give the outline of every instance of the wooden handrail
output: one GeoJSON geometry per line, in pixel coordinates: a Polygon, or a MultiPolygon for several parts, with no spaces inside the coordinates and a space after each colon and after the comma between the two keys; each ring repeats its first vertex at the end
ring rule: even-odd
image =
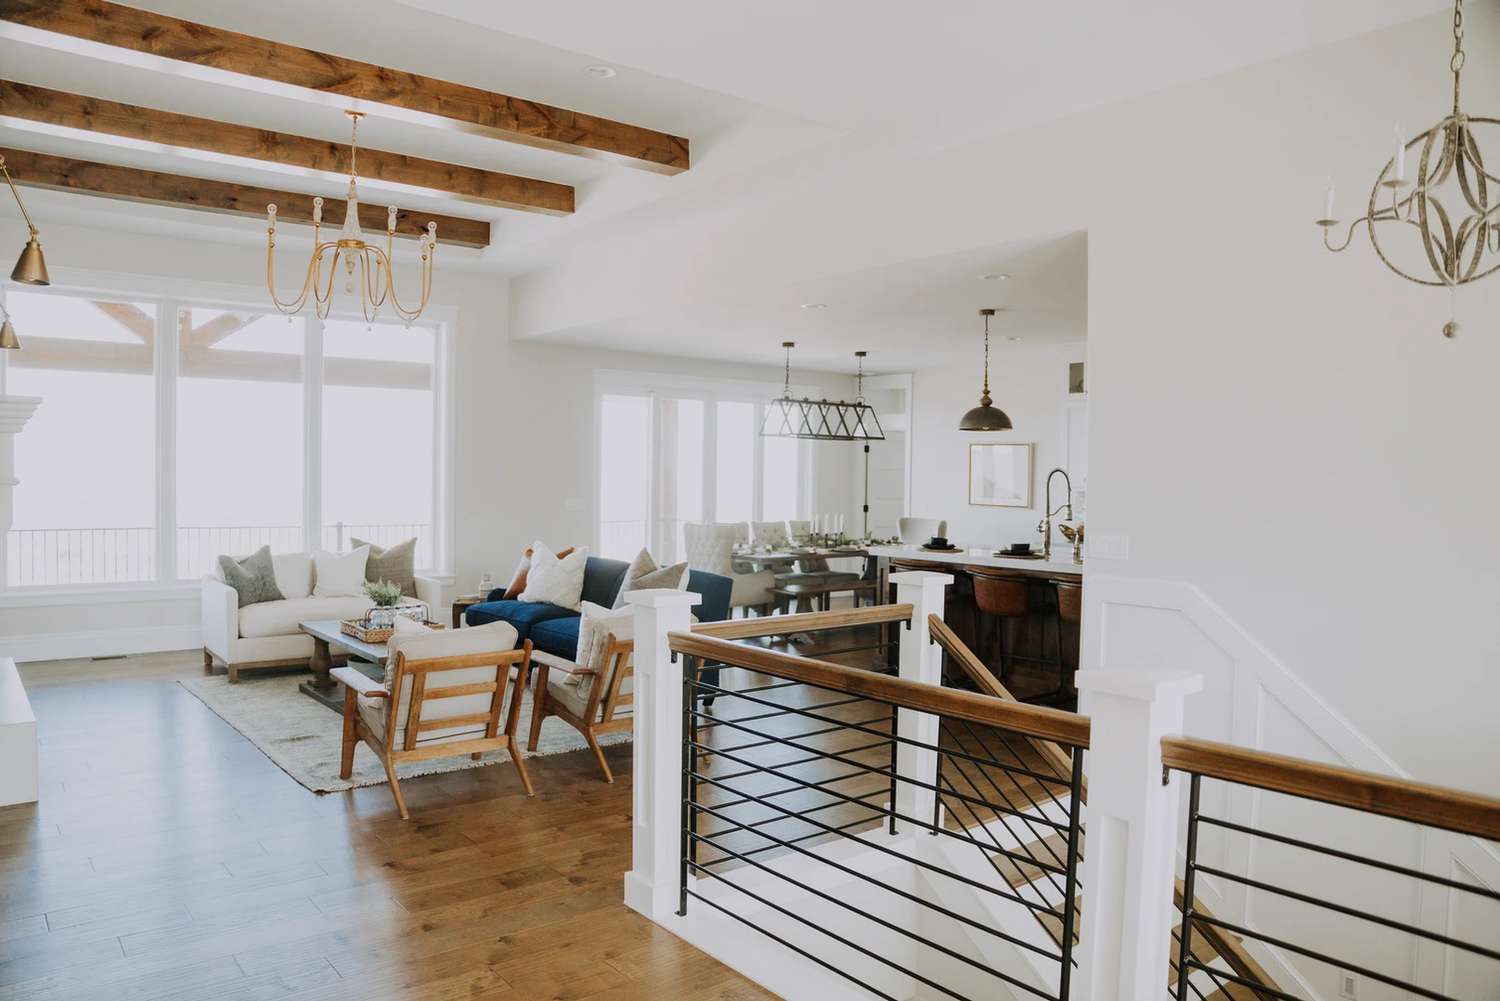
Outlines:
{"type": "Polygon", "coordinates": [[[1183,771],[1487,839],[1500,842],[1500,799],[1278,754],[1185,737],[1162,739],[1162,764],[1183,771]]]}
{"type": "Polygon", "coordinates": [[[1089,733],[1088,720],[1075,714],[888,676],[817,659],[800,657],[758,647],[747,646],[697,632],[671,632],[668,637],[672,651],[734,666],[738,666],[783,678],[861,696],[912,709],[1014,731],[1030,736],[1078,747],[1087,746],[1089,733]]]}
{"type": "MultiPolygon", "coordinates": [[[[1019,703],[1015,697],[989,669],[957,636],[944,620],[930,613],[928,623],[931,636],[984,692],[996,698],[1019,703]]],[[[1071,774],[1072,758],[1067,750],[1050,741],[1041,740],[1034,742],[1034,746],[1063,777],[1071,774]]],[[[1070,713],[1083,722],[1084,740],[1077,746],[1088,747],[1088,735],[1091,731],[1091,724],[1088,717],[1070,713]]]]}
{"type": "Polygon", "coordinates": [[[813,632],[864,625],[909,621],[914,611],[912,604],[887,604],[859,608],[740,619],[695,624],[691,629],[695,634],[730,640],[813,632]]]}

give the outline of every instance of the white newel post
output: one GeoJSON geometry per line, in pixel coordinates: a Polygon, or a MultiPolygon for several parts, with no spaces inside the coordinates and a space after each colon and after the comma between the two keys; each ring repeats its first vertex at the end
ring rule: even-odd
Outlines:
{"type": "MultiPolygon", "coordinates": [[[[36,722],[13,662],[7,658],[0,666],[0,805],[34,802],[39,798],[39,784],[36,722]]],[[[6,550],[8,533],[13,522],[13,494],[17,481],[14,465],[14,438],[23,428],[41,402],[41,398],[0,395],[0,574],[7,573],[8,561],[6,550]]]]}
{"type": "MultiPolygon", "coordinates": [[[[953,582],[953,575],[928,571],[910,571],[891,574],[889,579],[897,588],[897,603],[913,605],[910,629],[899,625],[899,676],[904,679],[941,685],[942,650],[932,640],[927,616],[936,615],[940,620],[943,616],[945,588],[953,582]]],[[[933,751],[903,743],[897,749],[898,775],[931,785],[936,785],[937,757],[933,751]]],[[[902,708],[898,715],[898,736],[934,746],[938,745],[939,721],[938,716],[902,708]]],[[[900,781],[896,788],[896,808],[898,813],[913,818],[932,818],[936,794],[930,789],[900,781]]]]}
{"type": "Polygon", "coordinates": [[[661,920],[678,910],[681,820],[683,664],[673,660],[667,638],[669,632],[687,632],[691,627],[691,608],[703,600],[695,593],[670,589],[650,589],[627,592],[625,601],[634,607],[632,868],[625,876],[625,903],[653,920],[661,920]]]}
{"type": "Polygon", "coordinates": [[[1087,670],[1076,673],[1076,682],[1092,722],[1087,763],[1088,798],[1084,815],[1088,841],[1080,878],[1085,898],[1079,947],[1078,997],[1091,1001],[1162,1001],[1175,922],[1173,895],[1182,781],[1176,774],[1164,785],[1160,739],[1182,732],[1186,697],[1202,688],[1202,676],[1128,671],[1087,670]]]}

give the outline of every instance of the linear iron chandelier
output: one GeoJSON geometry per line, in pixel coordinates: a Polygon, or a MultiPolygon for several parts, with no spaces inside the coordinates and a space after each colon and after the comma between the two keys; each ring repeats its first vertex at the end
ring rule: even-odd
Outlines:
{"type": "Polygon", "coordinates": [[[793,398],[790,389],[790,353],[796,342],[781,342],[786,353],[784,393],[767,405],[761,431],[762,437],[777,437],[821,441],[861,441],[884,440],[884,434],[874,408],[863,399],[863,360],[868,352],[856,351],[858,366],[856,399],[852,402],[793,398]]]}
{"type": "MultiPolygon", "coordinates": [[[[1453,23],[1454,48],[1449,67],[1453,77],[1453,105],[1450,113],[1408,143],[1397,129],[1394,153],[1372,186],[1366,214],[1350,222],[1342,243],[1335,243],[1331,232],[1341,224],[1334,212],[1335,189],[1332,183],[1327,187],[1323,217],[1315,221],[1323,230],[1324,245],[1332,252],[1341,252],[1350,246],[1356,227],[1366,225],[1375,254],[1396,274],[1417,284],[1452,289],[1492,274],[1500,265],[1500,180],[1486,169],[1476,136],[1476,125],[1500,126],[1500,119],[1466,115],[1460,108],[1461,73],[1465,63],[1463,0],[1455,0],[1453,23]],[[1415,256],[1408,245],[1406,257],[1416,257],[1416,267],[1393,260],[1394,244],[1382,244],[1382,235],[1408,226],[1417,233],[1421,254],[1415,256]],[[1419,152],[1415,179],[1406,177],[1407,151],[1419,152]]],[[[1442,331],[1450,339],[1460,332],[1460,324],[1452,316],[1442,331]]]]}
{"type": "Polygon", "coordinates": [[[351,121],[350,174],[343,228],[335,240],[321,240],[323,197],[313,199],[314,246],[302,288],[293,299],[282,302],[275,290],[274,262],[277,210],[275,203],[267,206],[268,224],[267,287],[274,305],[286,315],[300,312],[311,295],[315,314],[324,319],[330,314],[340,261],[344,267],[344,293],[353,295],[357,281],[361,295],[361,309],[366,321],[373,321],[387,302],[396,315],[409,323],[418,318],[427,305],[430,295],[436,243],[436,222],[429,222],[418,240],[420,256],[420,300],[414,309],[403,306],[395,290],[393,254],[397,209],[393,206],[388,209],[386,249],[366,242],[359,221],[357,189],[357,129],[364,112],[344,111],[351,121]],[[323,273],[325,258],[330,266],[325,280],[323,273]]]}

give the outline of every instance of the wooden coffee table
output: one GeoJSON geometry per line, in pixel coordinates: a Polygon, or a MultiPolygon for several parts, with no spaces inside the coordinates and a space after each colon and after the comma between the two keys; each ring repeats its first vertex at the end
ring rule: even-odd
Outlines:
{"type": "Polygon", "coordinates": [[[376,680],[383,680],[387,653],[387,645],[366,643],[342,632],[340,620],[314,620],[299,623],[300,630],[314,638],[314,649],[310,664],[313,678],[299,684],[299,691],[340,714],[343,709],[344,687],[332,678],[333,655],[330,646],[334,644],[350,653],[346,666],[353,667],[376,680]]]}

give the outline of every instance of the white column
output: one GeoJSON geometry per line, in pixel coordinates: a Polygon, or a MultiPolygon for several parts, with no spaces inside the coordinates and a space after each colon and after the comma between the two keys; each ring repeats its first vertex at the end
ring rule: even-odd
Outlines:
{"type": "Polygon", "coordinates": [[[1162,1001],[1172,945],[1173,904],[1182,780],[1176,773],[1164,785],[1161,761],[1161,738],[1182,732],[1185,698],[1202,688],[1202,676],[1085,669],[1076,674],[1076,686],[1085,699],[1091,722],[1090,747],[1085,759],[1089,793],[1084,813],[1087,847],[1080,880],[1086,897],[1079,946],[1078,997],[1091,1001],[1162,1001]]]}
{"type": "MultiPolygon", "coordinates": [[[[37,801],[39,793],[36,723],[13,660],[0,658],[0,806],[37,801]]],[[[13,519],[14,488],[18,485],[14,465],[14,440],[41,403],[41,398],[0,395],[0,585],[4,582],[8,573],[7,538],[13,519]]]]}
{"type": "Polygon", "coordinates": [[[703,600],[697,594],[673,589],[646,589],[626,593],[626,602],[634,607],[632,868],[625,876],[625,904],[650,918],[661,921],[677,911],[679,890],[682,789],[682,723],[683,669],[680,659],[674,662],[667,640],[670,632],[687,632],[691,627],[691,607],[703,600]]]}
{"type": "Polygon", "coordinates": [[[4,582],[8,569],[8,556],[6,552],[6,540],[13,521],[13,503],[14,489],[20,481],[15,477],[14,448],[14,438],[23,428],[41,402],[41,397],[0,396],[0,582],[4,582]]]}
{"type": "MultiPolygon", "coordinates": [[[[949,574],[926,571],[909,571],[891,574],[889,579],[897,588],[897,603],[913,605],[910,628],[899,625],[899,676],[903,679],[941,685],[942,650],[932,640],[927,616],[934,615],[942,619],[945,589],[955,579],[949,574]]],[[[936,785],[937,753],[902,742],[897,749],[897,770],[901,777],[936,785]]],[[[898,736],[936,746],[939,734],[939,718],[934,715],[903,708],[898,713],[898,736]]],[[[931,790],[900,781],[896,788],[896,810],[906,817],[927,819],[933,816],[936,794],[931,790]]]]}

